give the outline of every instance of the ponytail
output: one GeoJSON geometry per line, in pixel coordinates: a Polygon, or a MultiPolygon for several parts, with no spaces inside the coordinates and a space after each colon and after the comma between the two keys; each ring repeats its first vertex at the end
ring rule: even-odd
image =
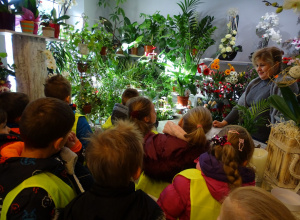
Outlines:
{"type": "Polygon", "coordinates": [[[207,108],[201,107],[199,106],[188,111],[183,117],[183,129],[187,134],[184,135],[185,138],[187,138],[189,144],[193,145],[191,146],[198,145],[203,146],[206,144],[207,140],[205,134],[211,129],[212,125],[212,117],[210,112],[207,108]]]}

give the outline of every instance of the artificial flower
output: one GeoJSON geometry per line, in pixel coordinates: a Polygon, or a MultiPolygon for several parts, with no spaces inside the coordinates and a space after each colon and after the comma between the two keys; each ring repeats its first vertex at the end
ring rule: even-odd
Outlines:
{"type": "Polygon", "coordinates": [[[208,74],[209,76],[210,70],[209,68],[205,68],[203,72],[203,74],[207,76],[208,74]]]}
{"type": "Polygon", "coordinates": [[[215,64],[215,69],[219,70],[218,69],[220,68],[219,64],[215,64]]]}
{"type": "Polygon", "coordinates": [[[230,70],[228,69],[226,69],[225,72],[226,75],[230,75],[230,70]]]}
{"type": "Polygon", "coordinates": [[[222,43],[226,41],[226,38],[222,38],[221,41],[222,43]]]}
{"type": "Polygon", "coordinates": [[[237,31],[235,30],[234,29],[232,33],[235,35],[237,34],[237,31]]]}
{"type": "Polygon", "coordinates": [[[231,41],[229,42],[231,45],[235,45],[235,41],[231,41]]]}
{"type": "Polygon", "coordinates": [[[231,34],[227,34],[226,33],[225,38],[229,39],[233,36],[231,34]]]}
{"type": "Polygon", "coordinates": [[[219,46],[219,49],[225,48],[224,47],[221,43],[219,46]]]}
{"type": "Polygon", "coordinates": [[[230,47],[226,47],[226,52],[232,52],[232,48],[230,47]]]}

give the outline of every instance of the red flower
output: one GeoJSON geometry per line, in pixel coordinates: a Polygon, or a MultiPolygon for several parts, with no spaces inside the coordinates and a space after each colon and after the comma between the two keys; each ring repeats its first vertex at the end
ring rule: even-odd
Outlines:
{"type": "Polygon", "coordinates": [[[208,74],[209,76],[210,70],[209,68],[205,68],[203,72],[203,74],[207,76],[208,74]]]}

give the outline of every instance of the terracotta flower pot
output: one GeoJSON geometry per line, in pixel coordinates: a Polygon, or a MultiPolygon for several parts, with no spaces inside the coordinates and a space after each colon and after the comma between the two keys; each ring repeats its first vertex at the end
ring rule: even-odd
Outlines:
{"type": "Polygon", "coordinates": [[[177,103],[183,106],[187,106],[188,104],[189,97],[181,96],[178,95],[177,98],[177,103]]]}
{"type": "Polygon", "coordinates": [[[153,51],[153,47],[155,47],[151,45],[148,45],[144,46],[144,51],[146,56],[150,53],[154,52],[153,51]]]}
{"type": "Polygon", "coordinates": [[[82,109],[82,110],[84,114],[88,114],[91,113],[92,105],[90,104],[85,104],[82,109]]]}
{"type": "Polygon", "coordinates": [[[138,48],[131,48],[130,51],[131,53],[129,54],[134,55],[138,55],[138,48]]]}
{"type": "Polygon", "coordinates": [[[0,29],[5,29],[15,31],[15,15],[13,14],[8,13],[4,12],[0,12],[0,29]]]}
{"type": "Polygon", "coordinates": [[[24,20],[20,21],[22,32],[27,33],[33,34],[34,28],[34,21],[31,21],[24,20]]]}
{"type": "Polygon", "coordinates": [[[107,47],[102,47],[100,53],[102,55],[107,55],[107,47]]]}

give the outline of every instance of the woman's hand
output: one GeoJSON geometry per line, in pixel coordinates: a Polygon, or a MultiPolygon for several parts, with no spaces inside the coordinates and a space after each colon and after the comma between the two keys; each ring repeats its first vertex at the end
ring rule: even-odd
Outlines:
{"type": "Polygon", "coordinates": [[[222,122],[215,120],[213,122],[213,126],[216,127],[221,128],[227,125],[229,123],[227,121],[223,120],[222,122]]]}

